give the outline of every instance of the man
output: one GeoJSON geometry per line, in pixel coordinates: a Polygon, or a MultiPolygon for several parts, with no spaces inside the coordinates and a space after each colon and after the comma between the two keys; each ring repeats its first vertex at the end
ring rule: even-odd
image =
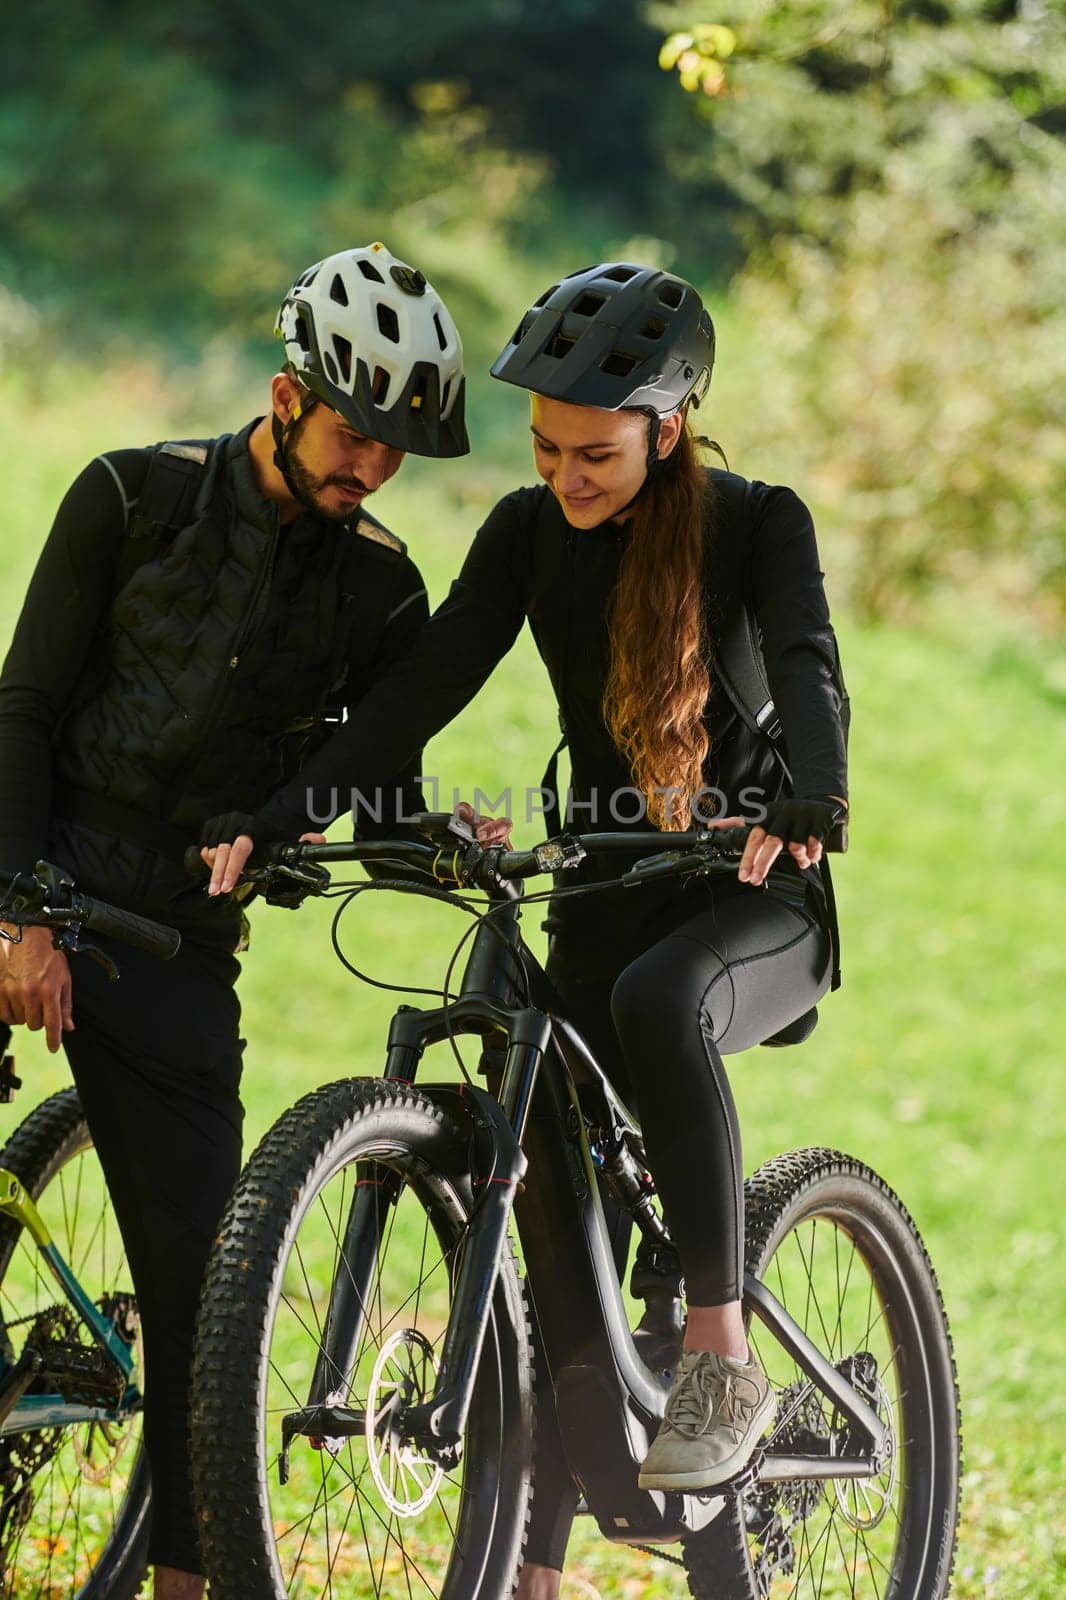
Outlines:
{"type": "MultiPolygon", "coordinates": [[[[44,929],[31,929],[0,958],[0,1019],[45,1030],[49,1050],[66,1048],[126,1241],[144,1333],[148,1386],[144,1420],[155,1502],[149,1551],[157,1600],[198,1600],[203,1590],[188,1483],[186,1424],[188,1375],[199,1285],[213,1234],[240,1165],[240,1012],[233,990],[241,910],[227,897],[207,897],[181,867],[188,842],[213,846],[240,830],[235,804],[263,803],[387,667],[405,654],[428,612],[424,586],[402,543],[365,512],[362,502],[397,473],[406,452],[450,458],[467,452],[461,344],[453,320],[425,277],[378,244],[330,256],[301,274],[283,303],[275,332],[285,341],[286,365],[271,381],[271,411],[236,434],[204,443],[112,451],[91,463],[68,491],[38,564],[0,682],[0,866],[21,871],[43,856],[69,870],[80,889],[181,929],[183,949],[167,964],[125,947],[114,951],[124,981],[112,986],[95,961],[68,962],[44,929]]],[[[413,764],[385,790],[416,810],[422,806],[413,764]]]]}

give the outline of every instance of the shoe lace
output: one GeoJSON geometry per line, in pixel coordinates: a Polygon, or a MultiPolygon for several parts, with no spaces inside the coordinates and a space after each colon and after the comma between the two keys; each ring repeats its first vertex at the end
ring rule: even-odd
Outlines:
{"type": "Polygon", "coordinates": [[[665,1419],[681,1436],[694,1438],[706,1433],[715,1422],[723,1423],[738,1435],[745,1430],[760,1400],[760,1390],[755,1381],[743,1375],[720,1369],[716,1363],[701,1361],[693,1363],[683,1371],[668,1401],[665,1419]]]}

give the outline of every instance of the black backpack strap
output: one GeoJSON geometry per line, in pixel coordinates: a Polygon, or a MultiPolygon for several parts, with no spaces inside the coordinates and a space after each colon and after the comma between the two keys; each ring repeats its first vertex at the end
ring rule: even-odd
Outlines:
{"type": "Polygon", "coordinates": [[[150,461],[140,496],[133,506],[120,556],[116,575],[115,592],[120,592],[139,567],[163,552],[177,533],[193,522],[197,498],[200,493],[214,440],[165,442],[157,447],[150,461]]]}
{"type": "Polygon", "coordinates": [[[345,708],[341,698],[354,660],[356,677],[369,674],[391,617],[396,586],[406,553],[406,544],[363,510],[356,521],[348,524],[350,540],[342,558],[339,576],[341,604],[332,657],[330,695],[317,720],[321,723],[336,725],[343,720],[345,708]]]}
{"type": "Polygon", "coordinates": [[[558,835],[562,830],[562,824],[558,790],[558,759],[567,744],[567,733],[560,713],[561,738],[551,754],[541,781],[541,792],[550,794],[552,800],[543,812],[549,838],[558,835]]]}
{"type": "MultiPolygon", "coordinates": [[[[775,758],[791,788],[792,776],[784,752],[781,726],[767,680],[758,627],[735,575],[745,566],[752,522],[750,483],[743,484],[743,506],[732,506],[744,519],[741,535],[746,559],[734,568],[715,623],[713,644],[716,670],[729,699],[748,729],[769,738],[775,758]]],[[[828,855],[824,854],[818,868],[825,893],[827,920],[832,942],[832,991],[840,987],[841,980],[837,912],[828,855]]],[[[716,474],[720,493],[725,490],[731,503],[737,500],[733,483],[728,485],[724,475],[716,474]]]]}
{"type": "MultiPolygon", "coordinates": [[[[529,531],[539,582],[534,589],[556,580],[563,568],[566,573],[566,611],[559,678],[561,691],[566,684],[573,619],[572,604],[574,581],[575,537],[573,529],[567,528],[562,549],[545,564],[545,550],[551,547],[551,535],[555,527],[554,499],[547,490],[538,496],[534,518],[529,531]]],[[[562,832],[563,825],[558,786],[558,758],[568,744],[568,735],[561,704],[557,709],[561,737],[550,755],[541,782],[541,791],[550,795],[551,799],[543,814],[549,838],[562,832]]],[[[528,527],[524,500],[518,502],[520,520],[528,527]]]]}
{"type": "MultiPolygon", "coordinates": [[[[750,611],[743,601],[734,596],[727,607],[722,629],[716,644],[716,667],[729,699],[748,728],[769,738],[776,759],[791,788],[792,781],[781,738],[782,730],[766,678],[758,632],[750,611]]],[[[828,857],[823,853],[819,868],[825,895],[828,926],[831,934],[833,959],[831,990],[839,989],[841,982],[840,957],[835,897],[828,857]]]]}

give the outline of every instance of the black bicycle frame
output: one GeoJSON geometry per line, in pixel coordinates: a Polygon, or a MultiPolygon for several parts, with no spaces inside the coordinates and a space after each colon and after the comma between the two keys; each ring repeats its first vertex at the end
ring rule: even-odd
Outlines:
{"type": "MultiPolygon", "coordinates": [[[[513,1208],[568,1461],[604,1536],[622,1543],[672,1542],[703,1527],[722,1509],[724,1489],[685,1494],[639,1490],[637,1472],[661,1420],[669,1380],[643,1365],[631,1336],[585,1128],[590,1094],[602,1107],[605,1128],[625,1114],[583,1038],[554,1010],[554,996],[545,973],[519,939],[517,900],[478,929],[458,1001],[437,1009],[398,1008],[390,1029],[384,1078],[414,1084],[423,1049],[452,1035],[480,1034],[491,1043],[482,1060],[492,1092],[466,1084],[423,1087],[469,1128],[481,1190],[468,1225],[433,1396],[404,1413],[403,1434],[445,1463],[454,1462],[469,1410],[508,1222],[513,1208]],[[528,1165],[537,1179],[517,1192],[528,1165]],[[587,1088],[585,1108],[578,1099],[577,1085],[587,1088]],[[537,1004],[519,1001],[526,989],[537,1004]]],[[[331,1389],[355,1364],[385,1218],[403,1180],[386,1166],[376,1166],[353,1199],[308,1406],[284,1419],[285,1444],[296,1434],[344,1435],[364,1432],[366,1416],[331,1400],[331,1389]]],[[[748,1275],[744,1285],[745,1304],[866,1442],[866,1454],[842,1457],[757,1455],[754,1472],[760,1480],[865,1478],[881,1471],[888,1429],[844,1375],[824,1357],[764,1284],[748,1275]]]]}

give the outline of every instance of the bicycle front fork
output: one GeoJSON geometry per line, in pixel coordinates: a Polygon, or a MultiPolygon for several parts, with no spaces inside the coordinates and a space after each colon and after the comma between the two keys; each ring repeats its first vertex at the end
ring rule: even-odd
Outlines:
{"type": "MultiPolygon", "coordinates": [[[[436,1456],[452,1452],[465,1430],[481,1351],[492,1310],[493,1293],[516,1190],[528,1165],[521,1144],[538,1069],[552,1029],[547,1015],[532,1009],[516,1012],[500,1007],[497,1021],[510,1037],[499,1100],[477,1086],[430,1086],[422,1092],[445,1103],[470,1124],[476,1153],[475,1182],[485,1180],[475,1202],[458,1272],[433,1397],[405,1412],[404,1432],[436,1456]]],[[[362,1163],[341,1249],[344,1268],[335,1279],[307,1407],[285,1419],[288,1439],[300,1432],[335,1436],[361,1431],[366,1419],[344,1407],[340,1397],[355,1365],[373,1289],[380,1243],[389,1209],[400,1193],[403,1177],[376,1162],[362,1163]]],[[[444,1033],[444,1013],[400,1008],[390,1029],[386,1079],[413,1083],[422,1049],[444,1033]]],[[[462,999],[450,1008],[450,1028],[462,1032],[465,1004],[462,999]]],[[[469,1004],[483,1020],[488,1004],[483,996],[469,1004]]]]}

